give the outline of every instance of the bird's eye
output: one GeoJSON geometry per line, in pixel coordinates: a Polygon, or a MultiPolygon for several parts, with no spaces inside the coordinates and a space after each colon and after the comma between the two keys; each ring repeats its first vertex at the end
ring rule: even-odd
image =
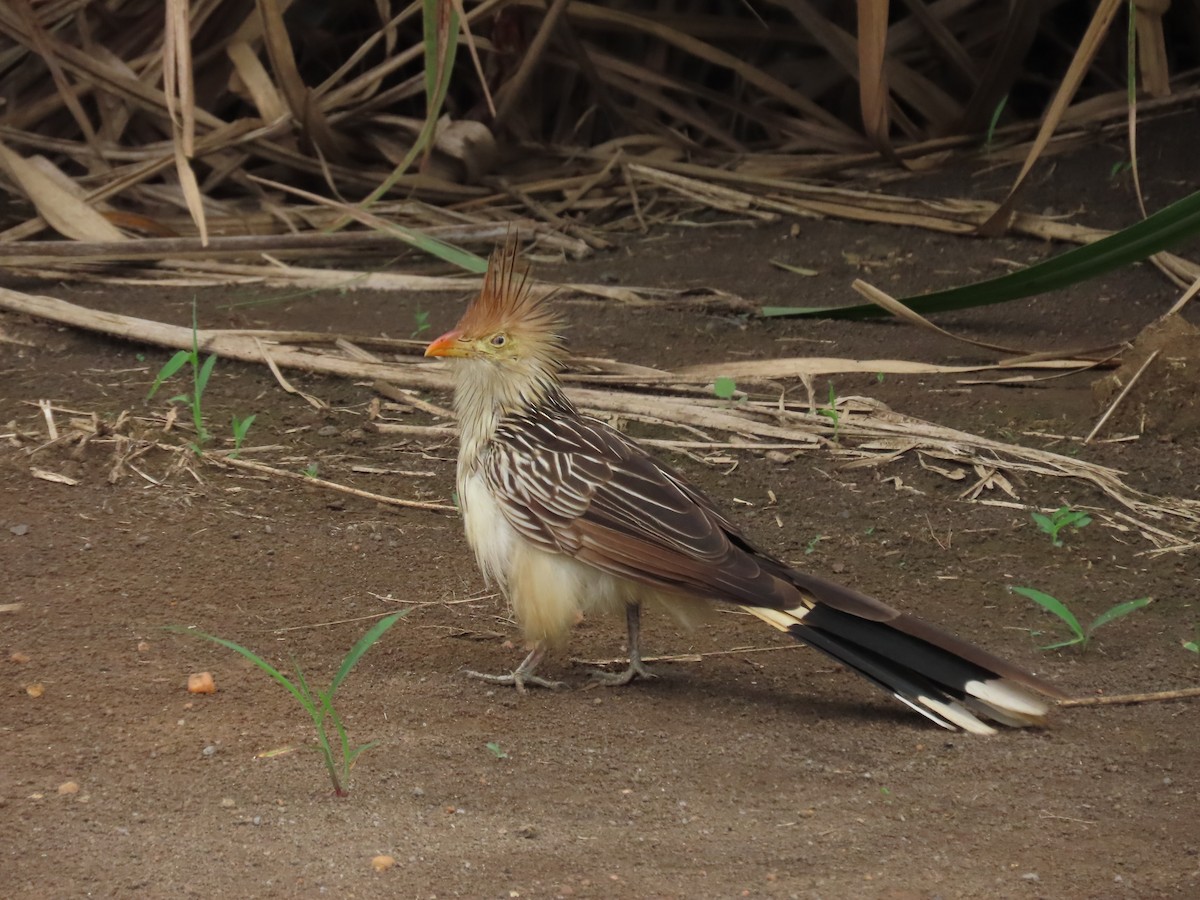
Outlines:
{"type": "Polygon", "coordinates": [[[490,342],[492,346],[498,347],[502,347],[506,344],[507,340],[506,336],[503,334],[497,334],[492,337],[490,342]]]}

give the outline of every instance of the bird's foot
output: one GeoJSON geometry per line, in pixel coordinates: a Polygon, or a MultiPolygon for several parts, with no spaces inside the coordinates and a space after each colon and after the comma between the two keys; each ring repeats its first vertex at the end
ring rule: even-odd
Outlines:
{"type": "Polygon", "coordinates": [[[657,679],[659,676],[645,667],[640,660],[631,660],[627,668],[619,672],[610,672],[598,669],[588,670],[592,681],[587,688],[625,686],[639,678],[648,680],[657,679]]]}
{"type": "Polygon", "coordinates": [[[545,678],[529,672],[523,672],[519,668],[508,674],[493,674],[483,673],[471,670],[464,670],[465,675],[488,683],[515,687],[519,693],[527,693],[527,686],[539,687],[551,690],[558,690],[567,688],[566,683],[545,678]]]}

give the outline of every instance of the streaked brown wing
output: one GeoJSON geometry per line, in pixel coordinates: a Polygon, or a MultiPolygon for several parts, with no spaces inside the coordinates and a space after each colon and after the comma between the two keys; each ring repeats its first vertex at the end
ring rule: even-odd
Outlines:
{"type": "Polygon", "coordinates": [[[725,601],[794,609],[805,597],[787,578],[787,567],[755,550],[705,496],[660,465],[642,449],[605,424],[552,406],[506,420],[498,429],[486,462],[486,477],[508,521],[525,537],[548,550],[564,553],[607,572],[643,582],[725,601]]]}

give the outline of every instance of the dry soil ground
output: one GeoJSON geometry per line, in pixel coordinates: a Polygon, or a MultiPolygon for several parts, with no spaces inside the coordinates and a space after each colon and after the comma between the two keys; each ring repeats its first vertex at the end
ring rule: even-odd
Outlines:
{"type": "MultiPolygon", "coordinates": [[[[463,678],[463,667],[504,670],[521,654],[501,602],[484,591],[453,514],[405,510],[204,464],[171,474],[178,456],[155,450],[115,470],[112,444],[47,443],[38,400],[112,420],[125,410],[144,415],[146,390],[169,353],[1,315],[0,393],[0,602],[21,607],[0,614],[0,879],[7,897],[945,897],[1200,897],[1200,706],[1187,702],[1058,710],[1050,728],[981,739],[938,731],[814,652],[798,647],[753,654],[724,651],[781,645],[775,634],[731,613],[691,633],[651,620],[646,640],[653,653],[703,654],[698,662],[660,665],[661,679],[618,689],[514,694],[463,678]],[[293,658],[316,680],[326,679],[372,618],[403,606],[413,609],[361,662],[338,696],[354,738],[380,741],[355,767],[349,798],[335,799],[313,754],[256,760],[257,753],[309,740],[302,712],[284,692],[231,652],[163,629],[192,625],[251,646],[290,671],[293,658]],[[217,694],[188,695],[184,679],[200,669],[216,673],[217,694]],[[33,467],[73,477],[74,486],[34,478],[33,467]],[[396,858],[390,871],[372,870],[377,853],[396,858]]],[[[883,470],[846,471],[818,450],[786,462],[745,454],[734,468],[675,454],[670,461],[729,504],[766,548],[889,600],[1042,672],[1075,696],[1195,686],[1200,659],[1180,644],[1197,638],[1197,551],[1156,555],[1143,537],[1093,523],[1055,548],[1022,511],[956,499],[961,488],[905,456],[883,470]],[[1150,594],[1157,602],[1100,632],[1089,652],[1038,650],[1052,638],[1053,620],[1005,588],[1036,585],[1092,616],[1118,602],[1150,594]]],[[[846,284],[864,271],[899,294],[986,277],[1058,249],[1020,240],[985,242],[875,226],[784,222],[758,227],[693,228],[654,234],[582,264],[542,269],[548,277],[724,287],[767,302],[850,300],[846,284]],[[769,266],[774,258],[820,271],[806,280],[769,266]]],[[[324,413],[281,391],[265,369],[220,361],[205,399],[212,424],[224,436],[230,413],[258,413],[249,443],[279,445],[270,462],[396,496],[445,501],[453,488],[453,444],[365,432],[369,386],[300,375],[296,384],[332,405],[324,413]]],[[[1134,441],[1088,445],[1044,435],[1085,435],[1099,414],[1090,373],[1016,389],[926,377],[835,377],[838,394],[869,394],[906,413],[1001,439],[1048,447],[1126,469],[1130,484],[1162,495],[1197,495],[1196,433],[1161,420],[1134,441]]],[[[571,302],[572,340],[579,352],[665,367],[722,359],[810,354],[951,361],[989,356],[901,325],[746,320],[728,316],[571,302]]],[[[364,292],[284,297],[253,289],[177,291],[23,285],[92,306],[187,324],[195,295],[203,324],[409,335],[418,301],[364,292]]],[[[1145,265],[1048,298],[943,318],[945,326],[976,337],[1046,349],[1131,338],[1170,306],[1178,292],[1145,265]]],[[[1029,196],[1087,221],[1115,224],[1134,210],[1127,181],[1108,177],[1120,149],[1100,146],[1046,177],[1029,196]]],[[[1153,206],[1182,194],[1193,152],[1168,140],[1142,143],[1153,206]]],[[[1030,478],[1015,481],[1022,502],[1114,508],[1106,497],[1074,481],[1030,478]]],[[[617,623],[586,621],[569,649],[574,658],[610,658],[623,652],[617,623]]],[[[1001,180],[930,183],[930,193],[998,196],[1001,180]]],[[[425,298],[433,330],[452,324],[461,303],[425,298]]],[[[1194,408],[1195,394],[1149,392],[1136,402],[1194,408]]],[[[564,654],[549,669],[578,686],[586,677],[564,654]]],[[[1138,434],[1137,415],[1116,421],[1106,434],[1138,434]]]]}

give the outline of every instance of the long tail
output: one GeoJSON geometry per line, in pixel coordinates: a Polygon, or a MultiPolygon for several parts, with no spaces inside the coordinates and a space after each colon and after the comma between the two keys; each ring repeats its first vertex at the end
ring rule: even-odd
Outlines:
{"type": "Polygon", "coordinates": [[[1020,668],[919,619],[900,612],[852,590],[796,572],[797,587],[813,597],[811,603],[786,611],[745,605],[741,607],[776,628],[840,661],[940,726],[952,730],[960,729],[977,734],[996,733],[984,718],[1015,728],[1043,724],[1050,705],[1043,697],[1064,697],[1058,689],[1020,668]]]}

